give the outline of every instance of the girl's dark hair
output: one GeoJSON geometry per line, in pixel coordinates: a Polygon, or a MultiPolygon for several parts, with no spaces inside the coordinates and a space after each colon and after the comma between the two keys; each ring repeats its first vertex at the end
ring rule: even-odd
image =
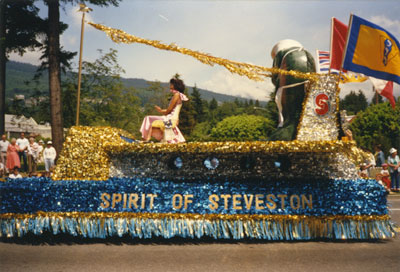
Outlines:
{"type": "Polygon", "coordinates": [[[171,83],[174,87],[174,89],[182,93],[184,93],[185,87],[185,86],[182,80],[176,78],[172,78],[170,81],[170,85],[171,83]]]}

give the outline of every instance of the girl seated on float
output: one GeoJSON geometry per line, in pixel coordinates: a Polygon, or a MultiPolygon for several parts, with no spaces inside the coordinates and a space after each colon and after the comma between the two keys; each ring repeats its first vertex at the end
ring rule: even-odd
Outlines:
{"type": "Polygon", "coordinates": [[[144,118],[140,131],[142,133],[142,137],[143,141],[147,142],[153,137],[157,140],[170,143],[174,143],[185,142],[185,139],[177,126],[179,121],[179,114],[182,106],[182,102],[189,99],[183,94],[185,87],[183,81],[177,78],[172,78],[170,81],[170,90],[173,94],[167,109],[162,109],[158,106],[155,106],[155,109],[160,113],[164,115],[160,116],[151,115],[144,118]]]}

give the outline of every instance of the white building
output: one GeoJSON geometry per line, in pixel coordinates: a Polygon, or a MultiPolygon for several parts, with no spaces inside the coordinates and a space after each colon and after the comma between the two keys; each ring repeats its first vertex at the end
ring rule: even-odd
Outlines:
{"type": "Polygon", "coordinates": [[[49,123],[43,125],[37,123],[32,117],[27,119],[24,115],[20,116],[8,114],[5,114],[5,129],[8,138],[15,136],[19,136],[20,132],[24,132],[27,134],[36,134],[40,135],[45,138],[51,138],[51,127],[49,123]]]}

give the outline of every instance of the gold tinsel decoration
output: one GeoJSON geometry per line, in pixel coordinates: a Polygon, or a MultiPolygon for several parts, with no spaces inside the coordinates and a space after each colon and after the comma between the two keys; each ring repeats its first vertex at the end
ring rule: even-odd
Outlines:
{"type": "Polygon", "coordinates": [[[273,215],[251,214],[206,214],[184,213],[149,213],[145,212],[141,213],[125,212],[48,212],[40,211],[33,214],[24,214],[8,213],[0,214],[0,219],[29,219],[41,217],[56,218],[85,218],[92,219],[115,218],[124,218],[131,219],[129,218],[146,219],[162,219],[166,218],[177,219],[190,219],[197,220],[201,219],[208,220],[215,220],[219,219],[224,220],[266,220],[283,221],[287,220],[296,221],[308,219],[309,220],[332,221],[343,221],[348,220],[361,221],[390,220],[390,215],[328,215],[320,216],[298,215],[273,215]]]}
{"type": "Polygon", "coordinates": [[[324,153],[329,152],[344,152],[344,150],[353,148],[355,142],[331,141],[259,141],[237,142],[191,142],[176,144],[154,143],[141,143],[133,144],[125,143],[116,145],[112,143],[106,144],[104,146],[107,151],[113,153],[135,152],[140,153],[192,153],[196,154],[201,153],[211,153],[215,154],[232,153],[275,153],[304,152],[320,152],[324,153]]]}
{"type": "Polygon", "coordinates": [[[107,127],[92,127],[78,126],[71,128],[69,134],[66,139],[55,170],[52,176],[52,180],[107,180],[109,176],[110,161],[109,156],[110,153],[128,153],[133,152],[154,154],[155,153],[190,153],[194,154],[205,153],[221,154],[224,153],[278,153],[283,154],[291,152],[322,152],[341,153],[345,155],[357,164],[365,160],[365,154],[357,148],[354,141],[267,141],[231,142],[192,142],[176,144],[152,143],[130,143],[121,139],[120,135],[130,138],[134,137],[122,129],[107,127]]]}
{"type": "Polygon", "coordinates": [[[43,232],[44,229],[52,229],[53,233],[62,232],[77,234],[86,237],[96,237],[100,232],[103,239],[108,235],[118,234],[119,236],[129,233],[134,234],[138,237],[142,237],[143,230],[147,225],[146,233],[153,232],[155,236],[162,236],[171,239],[171,234],[186,237],[193,237],[196,230],[202,235],[211,235],[215,238],[227,238],[227,235],[236,239],[248,237],[261,238],[262,233],[267,232],[269,237],[281,240],[288,239],[332,238],[341,239],[387,239],[395,236],[394,230],[390,224],[388,215],[331,215],[321,216],[291,215],[225,214],[140,213],[121,212],[39,212],[32,214],[0,214],[1,225],[6,226],[0,234],[10,238],[15,236],[22,237],[32,225],[36,224],[35,231],[43,232]],[[213,227],[204,233],[204,226],[217,224],[217,228],[213,227]],[[240,222],[243,227],[238,227],[236,222],[240,222]],[[168,226],[174,226],[170,230],[168,226]]]}
{"type": "Polygon", "coordinates": [[[124,136],[129,138],[133,138],[133,136],[125,131],[124,130],[110,127],[97,127],[75,126],[70,129],[69,133],[64,142],[63,147],[58,160],[56,168],[52,176],[52,180],[59,180],[63,179],[72,180],[106,180],[109,176],[109,157],[104,148],[104,145],[112,143],[115,146],[126,143],[120,136],[124,136]]]}
{"type": "Polygon", "coordinates": [[[196,58],[199,61],[210,66],[217,65],[221,65],[231,72],[248,78],[255,81],[263,81],[265,77],[269,77],[273,74],[278,74],[287,75],[307,80],[314,81],[318,81],[318,74],[314,73],[305,73],[297,71],[289,71],[277,68],[269,68],[257,65],[229,60],[227,59],[212,56],[209,54],[181,47],[173,43],[169,44],[166,44],[156,40],[150,40],[138,37],[127,33],[121,30],[112,28],[99,24],[88,22],[88,24],[99,30],[105,32],[115,43],[124,43],[128,44],[133,43],[139,43],[148,45],[162,50],[173,51],[196,58]]]}

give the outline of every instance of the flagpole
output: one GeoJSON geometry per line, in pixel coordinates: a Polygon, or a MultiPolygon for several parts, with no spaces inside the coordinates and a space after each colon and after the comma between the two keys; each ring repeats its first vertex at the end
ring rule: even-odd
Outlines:
{"type": "Polygon", "coordinates": [[[84,35],[85,14],[86,13],[92,10],[93,9],[88,8],[85,4],[78,4],[80,5],[80,9],[78,11],[82,12],[81,34],[80,41],[80,49],[79,60],[78,79],[77,96],[77,100],[76,119],[76,124],[74,125],[78,126],[79,124],[80,104],[80,100],[81,82],[82,62],[83,41],[84,35]]]}
{"type": "Polygon", "coordinates": [[[333,29],[334,17],[331,17],[331,31],[330,40],[329,61],[329,70],[328,74],[332,73],[331,72],[332,55],[332,50],[333,34],[333,29]]]}
{"type": "Polygon", "coordinates": [[[350,34],[352,29],[351,30],[352,26],[353,14],[352,12],[350,15],[349,23],[349,27],[347,33],[346,43],[342,56],[342,60],[340,70],[341,73],[343,66],[347,50],[349,39],[350,34]]]}
{"type": "Polygon", "coordinates": [[[351,31],[353,17],[353,13],[351,13],[350,16],[349,23],[349,27],[347,33],[346,43],[342,56],[342,60],[339,73],[339,83],[342,76],[342,74],[343,66],[346,55],[349,39],[349,38],[351,31]]]}

